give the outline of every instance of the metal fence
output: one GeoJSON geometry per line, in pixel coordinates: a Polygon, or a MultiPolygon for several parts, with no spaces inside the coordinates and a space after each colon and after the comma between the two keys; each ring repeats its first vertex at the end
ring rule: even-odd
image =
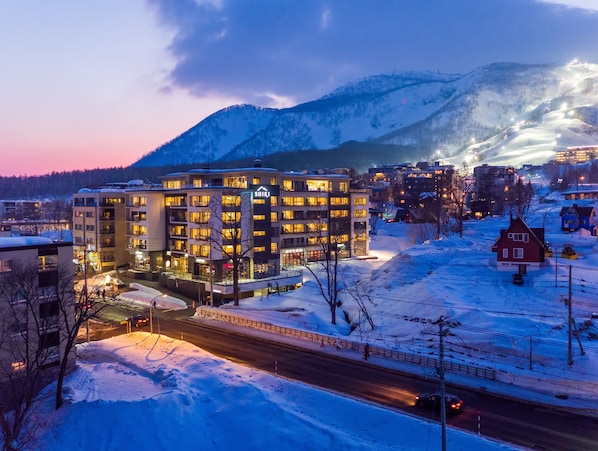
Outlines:
{"type": "MultiPolygon", "coordinates": [[[[326,346],[337,346],[341,348],[363,353],[365,344],[363,343],[308,331],[281,326],[245,318],[225,310],[219,310],[208,308],[200,307],[196,309],[197,316],[251,328],[307,341],[326,346]]],[[[438,358],[416,353],[408,353],[369,344],[370,355],[396,361],[420,366],[436,370],[441,365],[438,358]]],[[[470,365],[444,360],[444,370],[453,373],[491,380],[496,380],[496,370],[488,367],[470,365]]]]}

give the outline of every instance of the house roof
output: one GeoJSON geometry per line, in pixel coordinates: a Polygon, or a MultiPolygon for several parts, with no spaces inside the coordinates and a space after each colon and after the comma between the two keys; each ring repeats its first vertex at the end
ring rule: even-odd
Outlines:
{"type": "Polygon", "coordinates": [[[545,247],[544,240],[544,228],[531,228],[526,224],[522,218],[518,217],[512,219],[508,228],[501,230],[500,236],[497,239],[492,247],[492,251],[496,251],[498,245],[501,240],[507,237],[507,233],[513,228],[515,228],[519,225],[526,231],[530,234],[531,239],[535,242],[541,247],[545,247]]]}
{"type": "Polygon", "coordinates": [[[590,217],[594,210],[594,206],[582,207],[575,205],[566,207],[562,207],[560,214],[561,217],[567,214],[574,214],[580,217],[590,217]]]}

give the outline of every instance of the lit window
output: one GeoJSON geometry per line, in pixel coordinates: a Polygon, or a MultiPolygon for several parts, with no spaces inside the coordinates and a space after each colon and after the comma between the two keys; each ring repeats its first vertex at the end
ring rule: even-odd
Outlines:
{"type": "Polygon", "coordinates": [[[26,367],[26,363],[23,361],[15,361],[17,362],[12,362],[12,368],[13,372],[17,372],[25,369],[26,367]]]}
{"type": "Polygon", "coordinates": [[[241,201],[241,197],[236,195],[224,195],[222,199],[222,205],[225,206],[240,206],[241,201]]]}
{"type": "Polygon", "coordinates": [[[11,270],[11,260],[0,260],[0,273],[3,272],[10,272],[11,270]]]}

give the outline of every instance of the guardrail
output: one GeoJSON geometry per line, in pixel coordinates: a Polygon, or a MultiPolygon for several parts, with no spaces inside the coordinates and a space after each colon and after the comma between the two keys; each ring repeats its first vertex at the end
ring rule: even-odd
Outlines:
{"type": "MultiPolygon", "coordinates": [[[[291,328],[245,318],[225,310],[202,307],[197,307],[196,311],[197,315],[204,318],[212,319],[276,334],[308,341],[324,346],[338,346],[342,349],[346,349],[363,353],[365,344],[360,342],[339,338],[314,332],[291,328]]],[[[373,345],[369,345],[370,356],[375,356],[434,369],[439,368],[440,363],[438,358],[415,353],[408,353],[373,345]]],[[[488,367],[468,365],[444,360],[444,370],[453,373],[491,380],[496,380],[496,370],[488,367]]]]}

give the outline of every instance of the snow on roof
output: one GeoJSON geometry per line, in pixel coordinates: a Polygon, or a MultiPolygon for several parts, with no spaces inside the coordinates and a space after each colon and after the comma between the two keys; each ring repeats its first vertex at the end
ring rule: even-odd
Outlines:
{"type": "Polygon", "coordinates": [[[0,248],[24,247],[29,246],[36,246],[49,244],[53,244],[53,241],[49,238],[37,236],[22,236],[20,237],[0,237],[0,248]]]}

